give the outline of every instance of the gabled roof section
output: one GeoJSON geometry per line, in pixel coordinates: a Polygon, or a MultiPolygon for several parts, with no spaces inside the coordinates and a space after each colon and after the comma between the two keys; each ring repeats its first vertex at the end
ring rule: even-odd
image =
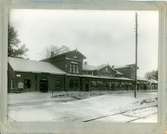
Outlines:
{"type": "Polygon", "coordinates": [[[98,66],[97,65],[97,70],[103,69],[105,67],[109,66],[110,68],[110,66],[106,64],[102,64],[98,66]]]}
{"type": "Polygon", "coordinates": [[[119,72],[119,71],[114,69],[117,75],[123,75],[123,73],[119,72]]]}
{"type": "Polygon", "coordinates": [[[14,71],[23,72],[41,73],[59,74],[64,74],[66,73],[55,66],[50,63],[46,62],[37,61],[29,60],[18,58],[16,58],[8,57],[8,61],[10,65],[14,71]]]}
{"type": "Polygon", "coordinates": [[[88,71],[93,71],[102,69],[107,66],[111,67],[113,71],[115,71],[117,75],[124,75],[122,73],[117,70],[114,69],[116,68],[112,68],[109,64],[104,64],[97,66],[87,64],[83,64],[83,70],[88,71]]]}

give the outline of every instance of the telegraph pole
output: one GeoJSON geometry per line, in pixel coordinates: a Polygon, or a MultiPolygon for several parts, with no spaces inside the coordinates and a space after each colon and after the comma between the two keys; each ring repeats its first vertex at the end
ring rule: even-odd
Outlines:
{"type": "Polygon", "coordinates": [[[136,99],[137,95],[137,72],[138,64],[137,66],[138,60],[137,61],[138,57],[138,14],[136,11],[135,16],[135,83],[134,96],[136,99]]]}

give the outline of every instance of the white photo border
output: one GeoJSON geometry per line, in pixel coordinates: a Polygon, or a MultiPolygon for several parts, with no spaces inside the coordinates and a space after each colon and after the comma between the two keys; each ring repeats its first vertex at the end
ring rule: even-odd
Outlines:
{"type": "Polygon", "coordinates": [[[18,134],[27,133],[49,133],[78,134],[92,133],[97,134],[131,134],[129,133],[138,134],[163,134],[167,126],[167,108],[166,104],[167,100],[167,59],[166,61],[167,53],[167,2],[159,1],[139,1],[117,0],[0,0],[0,119],[1,133],[4,134],[14,133],[18,134]],[[159,33],[158,64],[159,74],[158,89],[158,123],[85,123],[70,123],[42,122],[9,122],[7,119],[8,112],[7,107],[8,96],[7,95],[7,69],[8,63],[7,50],[8,44],[8,17],[10,9],[75,9],[104,10],[155,10],[159,11],[159,33]]]}

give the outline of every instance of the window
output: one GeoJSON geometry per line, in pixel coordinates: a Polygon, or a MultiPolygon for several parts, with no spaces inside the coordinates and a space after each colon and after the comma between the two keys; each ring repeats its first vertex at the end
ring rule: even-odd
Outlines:
{"type": "Polygon", "coordinates": [[[106,72],[109,72],[109,68],[107,66],[105,69],[106,72]]]}
{"type": "Polygon", "coordinates": [[[55,80],[55,85],[54,90],[60,91],[59,90],[61,91],[62,87],[62,85],[61,80],[57,80],[59,79],[55,80]]]}
{"type": "Polygon", "coordinates": [[[15,81],[11,80],[11,89],[15,88],[14,87],[14,82],[15,81]]]}
{"type": "Polygon", "coordinates": [[[55,83],[55,87],[58,88],[56,87],[61,87],[61,81],[60,80],[56,80],[55,83]]]}
{"type": "Polygon", "coordinates": [[[79,73],[79,70],[78,63],[70,63],[70,73],[79,73]]]}
{"type": "Polygon", "coordinates": [[[72,64],[70,62],[70,73],[74,72],[73,71],[72,64]]]}
{"type": "Polygon", "coordinates": [[[16,74],[16,77],[20,78],[21,76],[21,74],[16,74]]]}
{"type": "Polygon", "coordinates": [[[27,89],[31,88],[31,80],[29,79],[25,79],[24,82],[24,88],[27,89]]]}
{"type": "Polygon", "coordinates": [[[96,81],[94,80],[91,81],[91,86],[94,87],[96,87],[96,81]]]}

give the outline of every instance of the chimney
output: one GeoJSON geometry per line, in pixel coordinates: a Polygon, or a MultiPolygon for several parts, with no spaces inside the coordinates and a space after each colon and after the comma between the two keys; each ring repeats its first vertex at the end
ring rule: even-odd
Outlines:
{"type": "Polygon", "coordinates": [[[51,52],[51,57],[55,56],[54,55],[54,52],[52,50],[51,52]]]}

